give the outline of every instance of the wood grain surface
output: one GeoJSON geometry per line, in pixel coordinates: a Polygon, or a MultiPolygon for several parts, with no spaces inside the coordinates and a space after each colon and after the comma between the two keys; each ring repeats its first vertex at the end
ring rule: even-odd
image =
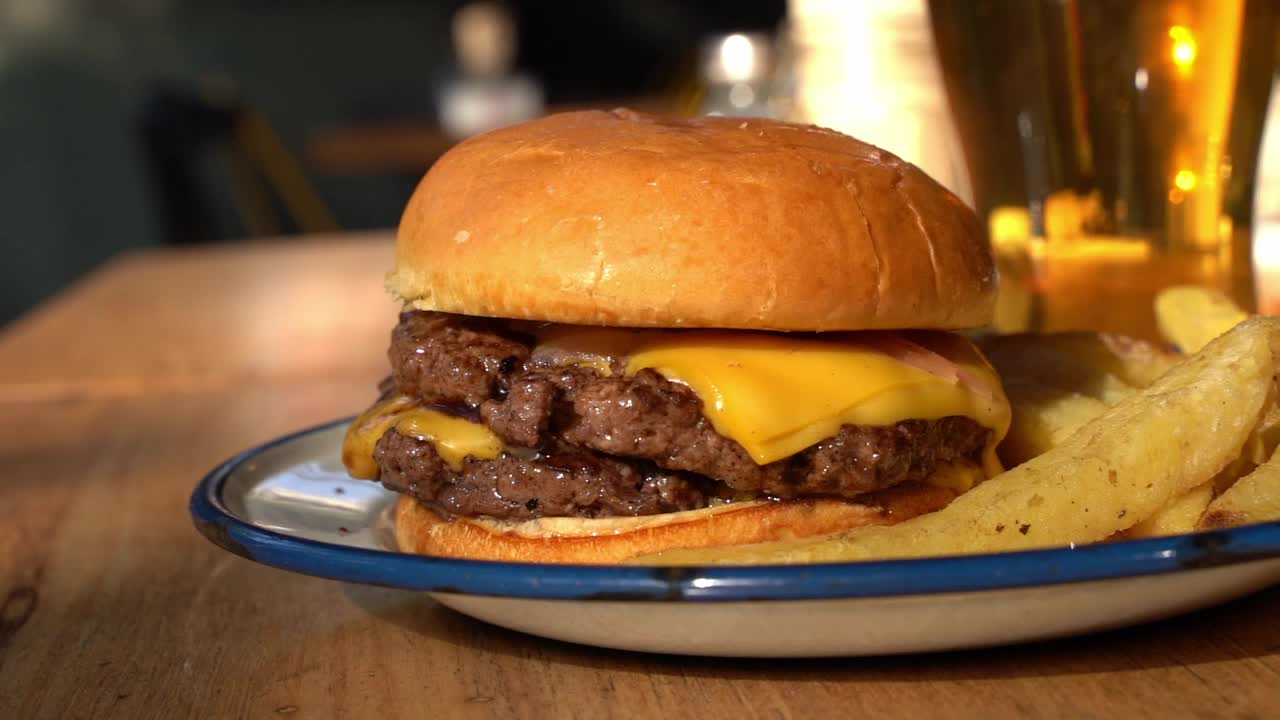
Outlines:
{"type": "Polygon", "coordinates": [[[233,556],[204,541],[193,529],[185,506],[192,487],[214,464],[248,445],[360,409],[385,371],[384,344],[395,313],[379,286],[390,251],[385,238],[365,238],[137,255],[111,264],[0,336],[0,718],[387,718],[448,717],[576,718],[1041,717],[1280,717],[1280,588],[1181,618],[1104,634],[1010,648],[893,658],[746,661],[645,655],[588,648],[523,636],[459,616],[414,593],[345,584],[281,572],[233,556]]]}
{"type": "Polygon", "coordinates": [[[396,308],[381,281],[391,264],[393,248],[389,232],[312,240],[303,246],[296,240],[194,250],[157,251],[124,255],[79,282],[76,286],[6,328],[0,346],[0,400],[35,401],[73,397],[136,394],[153,388],[189,389],[217,387],[249,379],[300,381],[360,373],[367,377],[386,372],[385,347],[396,308]]]}

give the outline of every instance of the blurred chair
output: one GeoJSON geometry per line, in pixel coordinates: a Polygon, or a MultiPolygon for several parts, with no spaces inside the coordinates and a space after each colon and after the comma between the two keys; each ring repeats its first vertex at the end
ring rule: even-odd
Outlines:
{"type": "Polygon", "coordinates": [[[265,116],[244,105],[224,83],[209,82],[198,92],[176,87],[158,87],[145,103],[140,120],[143,143],[161,207],[166,241],[173,243],[200,242],[222,239],[211,235],[215,225],[210,188],[200,169],[209,154],[225,161],[232,201],[246,233],[251,237],[273,236],[288,232],[317,233],[335,231],[339,225],[302,167],[265,116]]]}

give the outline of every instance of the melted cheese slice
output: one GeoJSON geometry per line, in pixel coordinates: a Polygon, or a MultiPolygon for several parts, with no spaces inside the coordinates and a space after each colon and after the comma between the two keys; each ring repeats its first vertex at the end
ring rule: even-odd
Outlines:
{"type": "MultiPolygon", "coordinates": [[[[1003,436],[1009,421],[1009,406],[997,393],[985,398],[967,386],[904,363],[874,349],[851,342],[791,339],[769,335],[695,333],[673,337],[636,350],[629,356],[628,374],[650,367],[668,379],[688,385],[703,400],[704,413],[718,432],[739,442],[758,465],[783,459],[836,434],[842,425],[891,425],[907,419],[937,419],[949,416],[965,416],[1003,436]]],[[[990,374],[969,344],[964,341],[930,349],[974,374],[990,374]],[[964,357],[967,346],[972,356],[964,357]]],[[[987,387],[1000,387],[992,380],[987,387]]]]}
{"type": "Polygon", "coordinates": [[[504,444],[498,436],[482,424],[419,405],[413,398],[397,395],[375,404],[353,422],[344,438],[342,454],[344,464],[351,476],[361,479],[378,479],[379,468],[374,458],[374,449],[379,439],[390,429],[394,429],[401,434],[433,442],[435,451],[453,470],[461,470],[465,458],[490,459],[498,457],[504,451],[504,444]]]}

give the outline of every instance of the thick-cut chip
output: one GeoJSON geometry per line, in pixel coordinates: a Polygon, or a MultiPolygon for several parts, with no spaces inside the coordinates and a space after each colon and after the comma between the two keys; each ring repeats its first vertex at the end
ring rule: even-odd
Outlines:
{"type": "Polygon", "coordinates": [[[1005,467],[1013,468],[1063,443],[1075,431],[1107,410],[1108,405],[1101,400],[1080,393],[1032,383],[1007,383],[1005,389],[1012,408],[1012,421],[1009,432],[998,448],[998,454],[1005,467]]]}
{"type": "Polygon", "coordinates": [[[1060,444],[1077,429],[1102,414],[1107,408],[1146,386],[1179,361],[1180,357],[1142,341],[1114,335],[1078,332],[1046,335],[1026,334],[988,337],[981,340],[980,345],[1002,378],[1013,410],[1013,421],[1009,432],[998,450],[1005,467],[1014,467],[1060,444]]]}
{"type": "Polygon", "coordinates": [[[1198,526],[1203,529],[1220,528],[1270,521],[1280,520],[1280,453],[1276,453],[1267,461],[1239,480],[1209,504],[1198,526]]]}
{"type": "Polygon", "coordinates": [[[890,527],[859,530],[827,538],[702,551],[675,551],[642,558],[636,562],[662,564],[823,562],[993,552],[1099,542],[1146,519],[1177,496],[1209,481],[1237,456],[1262,415],[1276,368],[1273,345],[1280,346],[1280,319],[1253,318],[1211,343],[1201,352],[1173,368],[1146,389],[1123,400],[1054,449],[976,487],[940,511],[890,527]]]}
{"type": "Polygon", "coordinates": [[[1240,454],[1213,479],[1215,497],[1221,495],[1230,488],[1240,479],[1251,473],[1257,468],[1268,461],[1280,446],[1280,405],[1277,401],[1280,397],[1275,381],[1273,381],[1270,394],[1264,405],[1264,413],[1258,424],[1247,438],[1240,454]]]}
{"type": "Polygon", "coordinates": [[[1146,519],[1125,531],[1122,535],[1123,539],[1135,539],[1166,536],[1188,533],[1196,530],[1201,517],[1213,498],[1214,490],[1214,482],[1210,481],[1194,488],[1181,496],[1177,496],[1146,519]]]}
{"type": "Polygon", "coordinates": [[[1246,319],[1248,315],[1229,298],[1219,291],[1193,286],[1174,286],[1162,290],[1156,298],[1154,308],[1160,334],[1186,352],[1196,352],[1212,340],[1246,319]]]}
{"type": "Polygon", "coordinates": [[[1271,396],[1268,401],[1266,411],[1262,419],[1247,443],[1242,458],[1254,465],[1260,464],[1270,458],[1280,444],[1280,404],[1277,400],[1280,395],[1273,383],[1271,396]]]}
{"type": "Polygon", "coordinates": [[[1098,358],[1115,374],[1134,387],[1146,388],[1183,359],[1182,353],[1158,346],[1144,340],[1116,334],[1103,333],[1096,335],[1096,344],[1087,343],[1088,357],[1098,358]]]}

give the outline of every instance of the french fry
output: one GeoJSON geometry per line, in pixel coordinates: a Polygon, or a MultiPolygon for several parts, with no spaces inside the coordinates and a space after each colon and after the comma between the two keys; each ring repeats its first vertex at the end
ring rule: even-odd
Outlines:
{"type": "Polygon", "coordinates": [[[1198,525],[1202,529],[1222,528],[1268,521],[1280,520],[1280,453],[1274,453],[1271,458],[1237,481],[1209,504],[1198,525]]]}
{"type": "Polygon", "coordinates": [[[1175,286],[1162,290],[1157,296],[1154,306],[1158,327],[1162,336],[1186,352],[1197,352],[1210,341],[1246,319],[1248,315],[1229,298],[1220,292],[1196,286],[1175,286]]]}
{"type": "Polygon", "coordinates": [[[1119,336],[1082,332],[1045,335],[1029,334],[987,337],[980,342],[982,348],[1001,376],[1013,410],[1013,423],[998,452],[1005,467],[1014,467],[1058,445],[1084,424],[1102,414],[1106,409],[1151,383],[1181,359],[1148,343],[1119,336]]]}
{"type": "Polygon", "coordinates": [[[1280,347],[1280,319],[1254,318],[1241,324],[1159,378],[1151,386],[1124,399],[1051,450],[970,490],[940,511],[888,527],[860,529],[831,537],[707,550],[674,551],[641,558],[635,562],[663,564],[826,562],[993,552],[1099,542],[1144,520],[1175,498],[1208,482],[1235,458],[1261,418],[1277,366],[1272,345],[1280,347]]]}
{"type": "Polygon", "coordinates": [[[1123,533],[1123,539],[1137,539],[1182,534],[1195,531],[1203,514],[1213,498],[1214,490],[1214,481],[1209,481],[1180,496],[1174,498],[1147,518],[1123,533]]]}
{"type": "Polygon", "coordinates": [[[998,448],[998,454],[1005,467],[1015,467],[1061,444],[1079,428],[1105,412],[1108,406],[1101,400],[1079,393],[1037,384],[1023,383],[1005,383],[1006,394],[1011,403],[1013,420],[1008,433],[998,448]]]}

